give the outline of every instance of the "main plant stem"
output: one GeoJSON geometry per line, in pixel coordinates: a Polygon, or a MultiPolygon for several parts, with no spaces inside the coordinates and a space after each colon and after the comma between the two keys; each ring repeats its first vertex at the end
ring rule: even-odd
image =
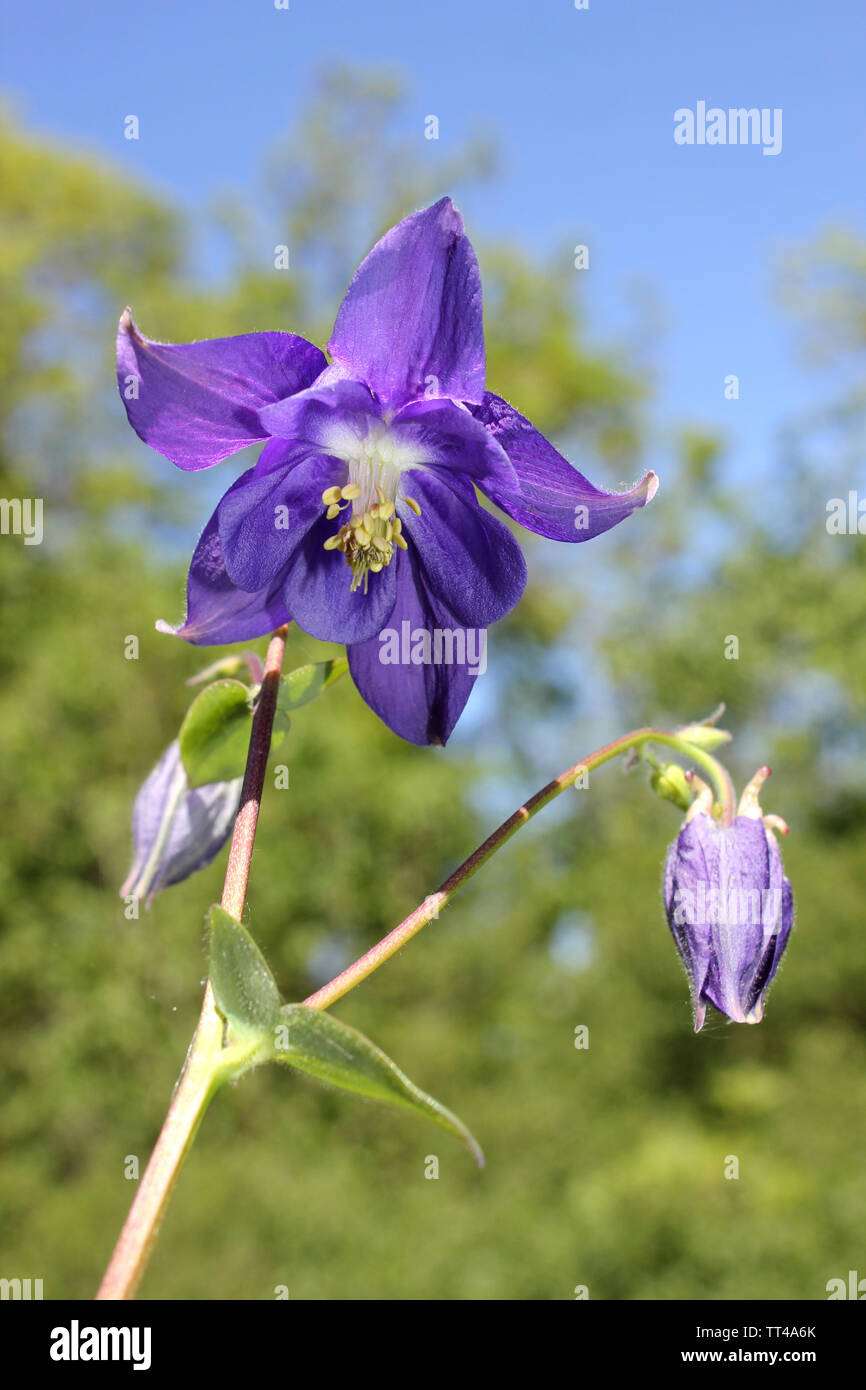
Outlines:
{"type": "MultiPolygon", "coordinates": [[[[134,1296],[179,1171],[212,1094],[219,1083],[222,1023],[208,982],[198,1027],[176,1092],[155,1149],[97,1295],[101,1299],[127,1299],[134,1296]]],[[[435,892],[427,897],[402,923],[339,975],[303,1001],[310,1008],[325,1009],[375,971],[436,916],[456,891],[530,819],[579,779],[624,752],[652,743],[676,749],[701,766],[714,782],[724,821],[732,817],[734,794],[727,772],[713,757],[676,734],[645,727],[629,733],[600,748],[552,780],[512,814],[435,892]]],[[[232,840],[222,900],[222,907],[239,921],[243,912],[287,629],[282,629],[271,639],[260,698],[256,709],[241,803],[232,840]]]]}
{"type": "MultiPolygon", "coordinates": [[[[134,1297],[183,1162],[209,1102],[220,1081],[220,1066],[224,1022],[216,1010],[211,985],[207,982],[199,1021],[165,1121],[96,1296],[100,1300],[124,1300],[134,1297]]],[[[233,831],[221,903],[224,910],[240,921],[244,908],[288,628],[282,626],[271,638],[253,721],[240,804],[233,831]]]]}

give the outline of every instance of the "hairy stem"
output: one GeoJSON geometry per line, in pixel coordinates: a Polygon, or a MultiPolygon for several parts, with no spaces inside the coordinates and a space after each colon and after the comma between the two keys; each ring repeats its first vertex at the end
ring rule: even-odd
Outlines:
{"type": "MultiPolygon", "coordinates": [[[[125,1300],[134,1297],[182,1165],[209,1101],[220,1083],[224,1023],[217,1011],[208,981],[198,1024],[165,1121],[96,1296],[100,1300],[125,1300]]],[[[271,638],[253,720],[239,810],[234,826],[221,903],[222,907],[239,921],[243,914],[288,629],[282,626],[271,638]]]]}

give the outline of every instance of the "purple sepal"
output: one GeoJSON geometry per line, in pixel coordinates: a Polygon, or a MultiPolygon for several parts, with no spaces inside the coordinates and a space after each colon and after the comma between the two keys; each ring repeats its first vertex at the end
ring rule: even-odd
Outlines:
{"type": "Polygon", "coordinates": [[[131,425],[142,440],[185,470],[199,470],[213,465],[250,444],[264,440],[271,433],[259,419],[259,410],[312,384],[327,364],[322,351],[297,335],[280,332],[263,332],[186,344],[164,344],[145,338],[135,326],[129,309],[123,311],[117,335],[117,384],[131,425]]]}
{"type": "Polygon", "coordinates": [[[219,535],[219,506],[206,526],[193,555],[187,581],[187,610],[185,620],[175,628],[162,619],[156,622],[159,631],[182,638],[194,645],[211,646],[251,640],[292,621],[283,600],[281,575],[258,591],[251,592],[238,588],[228,576],[219,535]]]}
{"type": "Polygon", "coordinates": [[[371,250],[358,269],[341,304],[328,348],[334,360],[368,385],[387,409],[396,409],[410,400],[431,396],[469,402],[481,402],[485,375],[481,282],[477,261],[459,214],[447,196],[393,226],[371,250]]]}
{"type": "Polygon", "coordinates": [[[483,486],[490,498],[510,516],[527,529],[550,539],[574,543],[590,539],[612,528],[652,499],[658,487],[657,475],[650,471],[631,489],[621,493],[609,493],[597,488],[569,463],[527,419],[500,397],[486,391],[482,405],[470,407],[475,418],[485,425],[511,461],[517,478],[514,485],[496,481],[483,486]]]}

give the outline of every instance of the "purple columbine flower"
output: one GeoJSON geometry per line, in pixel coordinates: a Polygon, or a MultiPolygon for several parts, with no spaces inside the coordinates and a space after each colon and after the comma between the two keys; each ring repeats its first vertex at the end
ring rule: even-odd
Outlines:
{"type": "Polygon", "coordinates": [[[776,971],[793,925],[793,898],[773,829],[787,833],[787,825],[776,816],[763,816],[757,798],[770,769],[762,768],[744,791],[736,816],[727,826],[712,817],[712,791],[698,782],[701,789],[666,860],[663,896],[669,925],[690,981],[695,1015],[695,1031],[701,1031],[708,1001],[735,1022],[756,1023],[762,1019],[765,993],[776,971]]]}
{"type": "Polygon", "coordinates": [[[159,891],[181,881],[211,862],[227,840],[235,821],[242,787],[242,776],[227,782],[214,782],[190,790],[181,758],[179,744],[175,739],[146,779],[135,798],[132,821],[134,853],[133,866],[120,891],[120,897],[133,896],[148,906],[159,891]]]}
{"type": "Polygon", "coordinates": [[[630,491],[613,495],[593,487],[517,410],[486,390],[481,287],[477,259],[450,199],[444,198],[392,227],[362,262],[340,307],[329,344],[330,364],[319,349],[291,333],[266,332],[184,345],[166,345],[143,338],[126,310],[118,334],[118,382],[130,422],[141,438],[183,469],[205,469],[254,441],[267,441],[256,464],[229,488],[201,536],[189,570],[186,621],[173,632],[195,644],[210,645],[251,639],[291,620],[317,639],[346,644],[352,677],[364,699],[395,732],[414,743],[445,742],[465,704],[479,667],[459,655],[481,649],[481,635],[517,603],[527,579],[522,553],[510,530],[479,504],[476,487],[523,527],[555,540],[581,542],[614,526],[652,497],[658,482],[651,471],[630,491]],[[394,664],[395,633],[427,640],[402,642],[400,650],[420,654],[394,664]]]}

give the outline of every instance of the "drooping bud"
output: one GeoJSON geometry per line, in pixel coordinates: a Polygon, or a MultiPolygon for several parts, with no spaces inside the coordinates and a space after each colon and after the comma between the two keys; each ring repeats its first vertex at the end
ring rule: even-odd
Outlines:
{"type": "Polygon", "coordinates": [[[695,1032],[703,1026],[708,1001],[735,1022],[758,1023],[762,1018],[765,993],[776,971],[793,925],[793,900],[790,882],[784,875],[781,854],[772,829],[785,826],[777,817],[763,817],[757,797],[768,770],[762,769],[743,794],[738,813],[729,826],[720,823],[696,801],[668,855],[665,869],[664,900],[669,925],[690,981],[695,1013],[695,1032]]]}
{"type": "Polygon", "coordinates": [[[120,892],[121,897],[133,896],[148,906],[159,891],[186,878],[194,872],[210,863],[225,843],[232,829],[238,808],[242,783],[241,777],[225,782],[215,782],[191,789],[181,760],[179,745],[175,739],[149,774],[139,791],[134,804],[132,825],[134,850],[133,866],[120,892]]]}

